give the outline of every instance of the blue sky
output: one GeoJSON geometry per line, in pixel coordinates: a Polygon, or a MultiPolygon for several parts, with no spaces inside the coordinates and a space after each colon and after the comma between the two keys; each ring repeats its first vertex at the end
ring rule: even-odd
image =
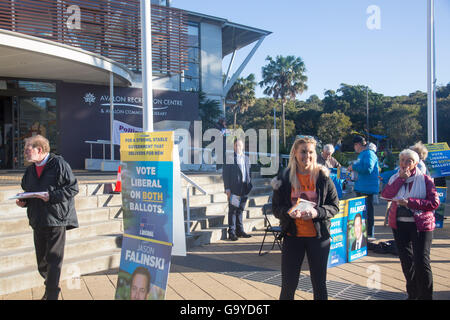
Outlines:
{"type": "MultiPolygon", "coordinates": [[[[261,67],[266,64],[265,58],[269,55],[273,57],[277,55],[292,55],[301,57],[306,64],[309,89],[298,98],[304,100],[314,93],[322,98],[326,89],[338,90],[340,83],[368,85],[371,90],[388,96],[405,95],[418,90],[427,92],[427,0],[284,0],[271,1],[263,0],[172,0],[173,7],[206,14],[226,19],[233,22],[267,30],[273,32],[264,41],[241,75],[242,77],[254,72],[257,81],[261,81],[261,67]],[[370,30],[365,23],[373,14],[365,12],[370,5],[376,5],[380,11],[380,29],[370,30]]],[[[450,82],[450,0],[435,0],[436,56],[436,76],[438,85],[444,85],[450,82]]],[[[236,55],[235,66],[240,63],[251,49],[252,45],[247,49],[240,50],[236,55]]],[[[262,89],[257,87],[257,97],[263,97],[262,89]]],[[[225,73],[228,59],[226,57],[224,68],[225,73]]]]}

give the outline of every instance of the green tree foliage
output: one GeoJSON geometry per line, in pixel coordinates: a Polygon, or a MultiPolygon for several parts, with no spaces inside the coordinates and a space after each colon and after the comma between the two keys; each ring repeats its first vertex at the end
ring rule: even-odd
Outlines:
{"type": "Polygon", "coordinates": [[[340,140],[341,140],[350,132],[352,124],[349,117],[339,111],[335,111],[332,113],[323,113],[320,117],[319,122],[319,126],[317,134],[320,140],[325,144],[329,143],[336,144],[340,140]]]}
{"type": "Polygon", "coordinates": [[[420,108],[402,104],[394,104],[387,110],[384,121],[384,125],[388,135],[392,140],[392,145],[394,148],[401,149],[411,145],[419,139],[422,128],[418,120],[420,108]]]}
{"type": "Polygon", "coordinates": [[[244,112],[255,103],[255,88],[257,84],[255,81],[255,74],[251,74],[245,78],[238,78],[232,86],[229,91],[227,95],[227,99],[232,100],[234,103],[229,105],[229,109],[233,116],[233,128],[236,129],[237,118],[237,114],[244,112]]]}
{"type": "Polygon", "coordinates": [[[306,69],[303,61],[300,57],[290,56],[285,57],[281,56],[276,56],[275,60],[269,56],[265,59],[269,63],[262,68],[262,76],[263,80],[259,83],[261,87],[265,87],[263,93],[281,101],[282,113],[282,123],[281,127],[282,131],[283,145],[286,145],[286,134],[285,111],[285,107],[288,100],[293,100],[306,89],[307,91],[307,76],[305,75],[306,69]]]}
{"type": "Polygon", "coordinates": [[[207,99],[204,92],[199,92],[199,115],[202,122],[202,128],[203,132],[210,128],[214,128],[219,118],[222,114],[222,112],[219,101],[211,99],[207,99]]]}
{"type": "MultiPolygon", "coordinates": [[[[257,98],[252,106],[238,118],[243,130],[260,128],[269,129],[273,128],[273,110],[276,109],[277,123],[278,128],[282,127],[280,119],[285,110],[285,125],[286,147],[279,146],[286,152],[297,134],[317,136],[325,143],[336,143],[340,138],[343,143],[343,151],[353,152],[352,131],[361,132],[365,131],[367,115],[366,110],[367,87],[362,85],[355,85],[342,84],[336,91],[331,89],[325,91],[322,101],[314,94],[305,101],[290,99],[283,104],[279,104],[280,98],[257,98]]],[[[390,97],[376,93],[368,89],[369,111],[369,132],[373,134],[388,136],[388,140],[382,142],[385,146],[400,150],[420,140],[427,141],[427,94],[418,90],[408,95],[390,97]]],[[[450,83],[445,86],[437,87],[437,94],[438,142],[450,142],[450,83]]]]}
{"type": "Polygon", "coordinates": [[[437,100],[436,104],[438,124],[437,122],[437,137],[439,142],[446,142],[450,143],[450,86],[450,82],[446,86],[440,87],[437,90],[436,94],[437,100]]]}

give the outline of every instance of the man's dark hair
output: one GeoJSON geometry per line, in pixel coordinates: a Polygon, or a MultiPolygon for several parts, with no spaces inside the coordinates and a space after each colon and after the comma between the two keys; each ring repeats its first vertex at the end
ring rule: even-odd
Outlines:
{"type": "Polygon", "coordinates": [[[140,274],[146,276],[148,281],[146,287],[148,293],[150,290],[150,284],[151,276],[149,270],[144,267],[140,266],[136,268],[132,274],[131,278],[131,282],[130,285],[132,285],[133,280],[135,276],[135,275],[140,274]]]}
{"type": "Polygon", "coordinates": [[[357,136],[354,137],[353,141],[354,145],[355,143],[359,143],[363,145],[366,145],[367,143],[364,137],[362,136],[357,135],[357,136]]]}
{"type": "Polygon", "coordinates": [[[354,220],[355,222],[357,218],[359,218],[362,224],[362,217],[360,213],[357,213],[354,218],[354,220]]]}

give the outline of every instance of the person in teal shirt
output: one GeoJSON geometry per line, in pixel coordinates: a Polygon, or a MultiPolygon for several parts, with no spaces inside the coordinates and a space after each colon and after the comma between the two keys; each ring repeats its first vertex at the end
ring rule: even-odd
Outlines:
{"type": "Polygon", "coordinates": [[[366,205],[368,229],[368,238],[372,240],[374,239],[374,217],[373,196],[379,193],[379,168],[378,159],[376,153],[368,147],[368,144],[364,137],[356,135],[353,141],[354,145],[354,150],[359,154],[356,162],[349,166],[347,170],[356,172],[358,175],[354,189],[358,197],[359,196],[366,196],[366,205]]]}

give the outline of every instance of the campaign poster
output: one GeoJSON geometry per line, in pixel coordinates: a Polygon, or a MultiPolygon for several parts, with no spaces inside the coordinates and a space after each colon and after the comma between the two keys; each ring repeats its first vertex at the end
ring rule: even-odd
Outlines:
{"type": "Polygon", "coordinates": [[[122,193],[124,233],[141,236],[166,242],[171,243],[173,238],[172,231],[173,212],[172,189],[172,182],[173,162],[141,161],[131,162],[129,161],[122,164],[122,193]]]}
{"type": "Polygon", "coordinates": [[[122,201],[124,233],[144,237],[169,243],[173,243],[173,166],[172,158],[173,144],[173,132],[156,132],[154,133],[133,133],[121,134],[122,186],[122,201]]]}
{"type": "Polygon", "coordinates": [[[178,150],[174,144],[174,132],[141,132],[137,133],[121,133],[121,155],[122,203],[124,231],[118,282],[116,293],[116,299],[146,300],[164,299],[172,254],[185,255],[185,236],[181,194],[181,189],[178,150]],[[174,233],[178,234],[174,240],[174,233]]]}
{"type": "Polygon", "coordinates": [[[428,151],[428,156],[425,162],[432,178],[447,176],[450,176],[450,149],[447,143],[443,142],[443,143],[426,144],[428,151]]]}
{"type": "Polygon", "coordinates": [[[445,206],[447,190],[447,187],[436,187],[439,197],[440,202],[440,206],[435,211],[435,220],[436,228],[443,228],[444,219],[445,213],[445,206]]]}
{"type": "Polygon", "coordinates": [[[367,199],[364,197],[357,197],[359,198],[349,199],[348,202],[348,209],[347,232],[347,240],[348,258],[348,262],[351,262],[362,257],[367,255],[367,217],[365,201],[367,199]]]}
{"type": "Polygon", "coordinates": [[[348,200],[341,201],[339,203],[339,213],[331,219],[331,225],[330,230],[331,240],[330,251],[328,261],[328,268],[331,268],[343,264],[347,262],[347,208],[348,200]]]}
{"type": "Polygon", "coordinates": [[[117,286],[115,300],[164,300],[165,294],[170,267],[172,246],[155,242],[146,238],[129,235],[124,235],[122,246],[120,267],[119,269],[117,286]]]}

